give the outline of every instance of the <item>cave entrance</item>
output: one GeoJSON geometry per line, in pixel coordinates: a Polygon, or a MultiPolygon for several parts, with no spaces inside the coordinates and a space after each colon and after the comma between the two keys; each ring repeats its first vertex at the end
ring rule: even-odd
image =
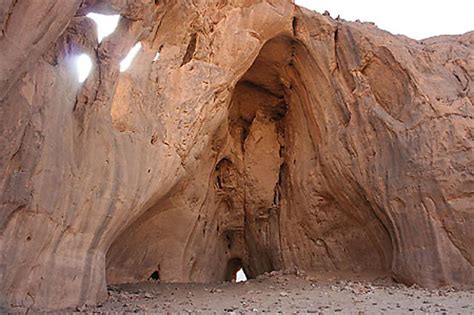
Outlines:
{"type": "Polygon", "coordinates": [[[240,169],[237,164],[239,194],[243,196],[245,254],[240,254],[244,259],[247,274],[255,277],[266,272],[292,268],[332,274],[343,277],[355,274],[378,275],[388,273],[392,258],[392,248],[389,234],[354,178],[348,165],[356,163],[347,151],[348,142],[355,140],[346,136],[352,131],[347,127],[351,114],[338,91],[335,74],[330,68],[333,60],[311,54],[302,43],[290,36],[278,36],[265,43],[253,64],[237,83],[229,109],[229,132],[236,146],[230,150],[234,156],[228,160],[241,161],[240,169]]]}
{"type": "Polygon", "coordinates": [[[227,267],[225,279],[225,281],[240,282],[247,281],[247,276],[243,268],[242,261],[240,258],[233,258],[228,262],[227,267]]]}
{"type": "Polygon", "coordinates": [[[115,240],[107,254],[107,282],[112,283],[139,282],[147,279],[159,264],[159,274],[161,282],[215,282],[236,280],[241,268],[247,278],[254,278],[266,272],[291,268],[319,272],[346,272],[387,271],[390,267],[392,250],[389,236],[348,169],[354,162],[342,148],[351,146],[340,142],[341,132],[349,116],[341,108],[329,69],[323,69],[329,60],[316,60],[302,44],[287,36],[280,36],[266,42],[252,65],[236,84],[228,109],[228,119],[223,122],[210,144],[211,148],[203,148],[199,160],[200,166],[189,170],[189,176],[130,226],[115,240]]]}
{"type": "Polygon", "coordinates": [[[148,279],[149,280],[155,281],[159,281],[160,279],[159,272],[160,271],[156,270],[152,272],[148,279]]]}
{"type": "MultiPolygon", "coordinates": [[[[286,163],[286,145],[285,137],[290,98],[290,82],[286,72],[293,58],[293,40],[286,36],[279,36],[267,42],[263,47],[252,65],[236,84],[229,108],[228,128],[232,145],[229,161],[240,161],[233,166],[237,175],[232,188],[226,196],[232,206],[231,213],[242,212],[241,228],[244,246],[244,253],[230,253],[244,258],[246,275],[253,278],[263,273],[281,269],[280,243],[280,227],[281,197],[284,186],[286,163]]],[[[225,181],[225,175],[220,175],[220,182],[225,181]]]]}

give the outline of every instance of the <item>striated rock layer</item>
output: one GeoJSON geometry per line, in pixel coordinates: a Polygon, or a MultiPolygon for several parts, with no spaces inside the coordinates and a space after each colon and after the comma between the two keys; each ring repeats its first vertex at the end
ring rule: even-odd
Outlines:
{"type": "Polygon", "coordinates": [[[386,274],[403,283],[429,287],[474,285],[474,238],[474,33],[416,41],[384,32],[372,25],[335,20],[295,6],[288,0],[127,1],[115,0],[54,1],[7,0],[0,3],[0,112],[1,116],[0,209],[0,304],[11,309],[52,309],[105,300],[106,284],[142,281],[154,273],[164,282],[206,282],[230,280],[241,266],[250,278],[268,271],[292,268],[321,272],[386,274]],[[122,14],[118,29],[98,45],[94,22],[84,16],[89,12],[122,14]],[[89,54],[95,64],[86,82],[78,83],[74,60],[81,52],[89,54]],[[144,45],[127,72],[119,72],[119,62],[138,40],[144,45]]]}

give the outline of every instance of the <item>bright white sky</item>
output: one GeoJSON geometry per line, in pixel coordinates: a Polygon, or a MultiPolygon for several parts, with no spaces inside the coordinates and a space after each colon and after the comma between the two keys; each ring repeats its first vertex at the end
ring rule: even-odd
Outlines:
{"type": "MultiPolygon", "coordinates": [[[[95,22],[97,26],[98,40],[99,43],[106,37],[114,32],[117,26],[120,19],[120,15],[105,15],[93,13],[90,13],[86,16],[90,18],[95,22]]],[[[76,67],[78,74],[78,80],[80,83],[84,82],[90,73],[92,69],[92,62],[89,56],[85,54],[80,54],[76,59],[76,67]]],[[[131,64],[131,63],[142,47],[141,43],[136,43],[130,50],[126,57],[121,61],[120,66],[120,71],[122,72],[127,70],[131,64]]],[[[159,57],[158,53],[154,60],[155,62],[159,57]]]]}
{"type": "Polygon", "coordinates": [[[247,278],[242,268],[240,269],[239,270],[236,275],[236,282],[242,282],[247,280],[247,278]]]}
{"type": "Polygon", "coordinates": [[[120,71],[122,72],[127,70],[131,64],[133,60],[140,50],[142,46],[143,45],[139,42],[133,46],[125,58],[121,61],[120,66],[120,71]]]}
{"type": "Polygon", "coordinates": [[[92,61],[91,59],[88,55],[84,54],[80,54],[76,59],[76,64],[78,77],[78,81],[81,83],[84,82],[87,78],[89,74],[92,69],[92,61]]]}
{"type": "Polygon", "coordinates": [[[394,34],[402,34],[418,40],[437,35],[456,34],[460,34],[474,30],[474,0],[390,0],[386,1],[378,0],[295,0],[296,4],[316,11],[322,13],[326,10],[330,12],[331,16],[335,18],[339,15],[344,19],[351,21],[360,20],[364,22],[373,22],[380,28],[388,31],[394,34]]]}

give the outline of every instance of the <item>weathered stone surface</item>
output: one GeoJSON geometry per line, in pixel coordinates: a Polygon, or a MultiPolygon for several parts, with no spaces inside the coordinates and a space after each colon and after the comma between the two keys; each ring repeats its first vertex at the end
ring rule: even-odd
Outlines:
{"type": "Polygon", "coordinates": [[[106,284],[146,280],[156,270],[163,281],[225,281],[241,264],[250,278],[268,271],[293,268],[324,272],[385,273],[404,283],[433,287],[448,285],[467,286],[474,285],[474,158],[473,149],[474,33],[416,41],[391,35],[370,24],[342,22],[298,7],[287,0],[236,1],[82,1],[17,1],[0,3],[0,112],[1,116],[0,209],[0,304],[8,308],[55,308],[94,303],[106,298],[106,284]],[[90,11],[121,13],[123,17],[116,32],[98,44],[93,23],[82,15],[90,11]],[[89,53],[95,64],[92,74],[83,84],[78,83],[73,60],[81,52],[89,53]],[[144,46],[127,72],[118,72],[119,62],[138,40],[144,46]],[[152,61],[159,50],[161,59],[152,61]]]}

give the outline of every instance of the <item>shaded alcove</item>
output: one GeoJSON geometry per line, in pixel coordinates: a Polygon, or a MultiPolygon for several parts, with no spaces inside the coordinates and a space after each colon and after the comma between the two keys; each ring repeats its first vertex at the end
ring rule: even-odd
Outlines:
{"type": "Polygon", "coordinates": [[[159,264],[160,279],[165,282],[207,282],[231,280],[242,266],[248,278],[252,278],[269,271],[293,268],[319,272],[389,273],[392,254],[392,246],[389,232],[368,201],[367,197],[347,171],[338,169],[340,161],[347,157],[334,155],[335,150],[330,150],[334,128],[341,128],[338,119],[346,123],[349,115],[341,109],[333,81],[322,68],[328,61],[322,63],[309,53],[305,46],[290,36],[279,36],[266,43],[253,64],[236,85],[228,107],[228,116],[215,136],[224,144],[212,157],[213,148],[207,148],[203,154],[201,166],[197,168],[163,200],[153,206],[114,241],[107,255],[107,279],[109,283],[137,282],[146,280],[159,264]]]}

